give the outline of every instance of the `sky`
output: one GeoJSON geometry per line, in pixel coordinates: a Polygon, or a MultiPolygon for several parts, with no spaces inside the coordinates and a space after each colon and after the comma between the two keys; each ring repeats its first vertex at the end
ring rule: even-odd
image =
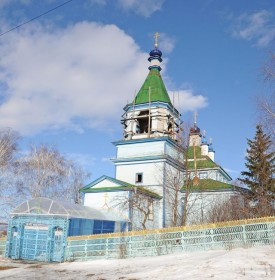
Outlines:
{"type": "Polygon", "coordinates": [[[197,124],[202,130],[206,130],[206,136],[213,139],[213,146],[216,152],[215,159],[235,180],[244,169],[247,140],[254,137],[257,120],[256,97],[265,93],[266,88],[262,74],[262,69],[269,57],[269,52],[274,51],[275,33],[275,3],[271,0],[201,0],[74,0],[53,11],[10,32],[5,32],[66,2],[65,0],[0,0],[0,34],[0,57],[0,128],[9,127],[21,133],[21,150],[24,151],[30,143],[44,143],[56,146],[60,151],[78,162],[92,174],[90,181],[104,174],[114,177],[114,166],[109,159],[115,157],[116,151],[111,142],[122,139],[122,128],[120,121],[124,106],[131,101],[142,85],[148,73],[148,54],[154,46],[154,32],[160,32],[159,47],[163,54],[162,77],[170,94],[176,96],[175,105],[182,114],[182,120],[188,123],[192,122],[194,110],[198,112],[197,124]]]}

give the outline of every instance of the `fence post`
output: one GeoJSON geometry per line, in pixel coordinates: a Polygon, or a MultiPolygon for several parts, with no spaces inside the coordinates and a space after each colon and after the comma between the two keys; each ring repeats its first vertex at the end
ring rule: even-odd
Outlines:
{"type": "Polygon", "coordinates": [[[105,250],[105,254],[108,259],[109,256],[109,252],[108,248],[109,250],[108,246],[109,242],[109,237],[106,238],[105,247],[106,245],[105,250]]]}
{"type": "Polygon", "coordinates": [[[185,241],[184,236],[184,231],[181,231],[181,245],[183,253],[185,250],[185,246],[184,241],[185,241]]]}
{"type": "Polygon", "coordinates": [[[243,231],[243,241],[245,247],[247,244],[247,234],[246,230],[245,225],[242,225],[243,231]]]}
{"type": "Polygon", "coordinates": [[[85,255],[85,260],[87,260],[87,243],[88,239],[85,239],[85,245],[84,249],[85,255]]]}
{"type": "Polygon", "coordinates": [[[212,227],[210,230],[211,244],[211,249],[214,249],[215,247],[214,233],[214,229],[212,227]]]}

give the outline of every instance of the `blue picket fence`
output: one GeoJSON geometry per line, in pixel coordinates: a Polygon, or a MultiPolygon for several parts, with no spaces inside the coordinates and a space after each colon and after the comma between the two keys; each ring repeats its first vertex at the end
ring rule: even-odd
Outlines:
{"type": "Polygon", "coordinates": [[[0,256],[3,255],[5,255],[6,243],[6,238],[0,238],[0,256]]]}
{"type": "Polygon", "coordinates": [[[70,261],[106,258],[125,258],[143,256],[153,256],[197,250],[224,249],[229,249],[237,247],[274,244],[275,242],[275,217],[238,221],[217,224],[193,226],[178,228],[168,228],[164,229],[133,232],[114,234],[69,237],[67,242],[65,259],[70,261]]]}
{"type": "MultiPolygon", "coordinates": [[[[238,247],[249,247],[259,245],[268,245],[275,244],[275,217],[270,217],[256,219],[228,222],[216,224],[201,225],[175,228],[169,228],[153,230],[119,233],[90,235],[88,236],[72,236],[67,238],[67,242],[65,248],[65,256],[62,260],[73,261],[80,261],[92,259],[125,258],[143,256],[154,256],[182,252],[198,250],[225,249],[230,249],[238,247]]],[[[0,238],[0,255],[5,255],[6,246],[7,240],[4,238],[0,238]]]]}

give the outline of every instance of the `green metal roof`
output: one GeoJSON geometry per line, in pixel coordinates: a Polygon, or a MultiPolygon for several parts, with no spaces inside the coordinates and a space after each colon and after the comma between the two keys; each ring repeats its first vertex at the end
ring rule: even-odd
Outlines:
{"type": "Polygon", "coordinates": [[[152,68],[149,73],[144,83],[141,88],[137,94],[133,103],[137,104],[148,103],[149,103],[149,86],[150,88],[150,100],[151,102],[158,101],[166,102],[171,104],[171,101],[169,97],[168,93],[166,89],[159,70],[155,68],[152,68]]]}
{"type": "MultiPolygon", "coordinates": [[[[192,190],[199,191],[197,190],[206,191],[208,190],[211,191],[219,190],[224,189],[222,190],[230,189],[235,189],[235,187],[234,185],[218,181],[211,179],[200,179],[199,181],[199,185],[195,186],[190,185],[190,191],[194,191],[192,190]]],[[[186,191],[186,186],[182,186],[182,191],[186,191]]]]}
{"type": "MultiPolygon", "coordinates": [[[[187,150],[187,155],[188,159],[194,159],[194,148],[193,146],[189,146],[187,150]]],[[[197,146],[195,146],[195,152],[196,158],[198,158],[202,157],[201,152],[201,147],[197,146]]]]}
{"type": "Polygon", "coordinates": [[[150,190],[143,186],[137,186],[108,176],[104,175],[99,178],[81,189],[80,188],[80,192],[87,193],[107,192],[110,191],[131,191],[135,189],[136,189],[137,192],[147,195],[158,200],[162,198],[160,195],[150,190]],[[93,188],[97,183],[102,181],[104,180],[106,179],[115,183],[116,185],[117,186],[108,187],[103,186],[99,188],[93,188]]]}
{"type": "MultiPolygon", "coordinates": [[[[204,158],[206,159],[202,159],[200,158],[196,160],[196,165],[197,169],[210,168],[216,168],[220,166],[218,165],[210,159],[207,157],[204,158]]],[[[195,167],[195,162],[193,161],[188,161],[188,168],[190,169],[194,169],[195,167]]]]}
{"type": "MultiPolygon", "coordinates": [[[[197,146],[195,147],[196,161],[197,169],[210,168],[215,168],[220,166],[218,165],[207,156],[202,156],[201,153],[201,147],[197,146]]],[[[193,169],[195,168],[195,164],[193,160],[191,162],[191,159],[194,159],[194,147],[188,147],[187,153],[188,161],[188,168],[193,169]]]]}

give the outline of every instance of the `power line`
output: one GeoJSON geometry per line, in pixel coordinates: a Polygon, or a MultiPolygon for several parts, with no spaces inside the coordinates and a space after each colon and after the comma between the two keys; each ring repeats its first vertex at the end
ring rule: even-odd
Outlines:
{"type": "Polygon", "coordinates": [[[18,28],[31,22],[55,10],[73,1],[74,0],[69,0],[65,2],[45,12],[25,22],[23,22],[23,23],[16,26],[0,34],[0,37],[18,28]]]}

